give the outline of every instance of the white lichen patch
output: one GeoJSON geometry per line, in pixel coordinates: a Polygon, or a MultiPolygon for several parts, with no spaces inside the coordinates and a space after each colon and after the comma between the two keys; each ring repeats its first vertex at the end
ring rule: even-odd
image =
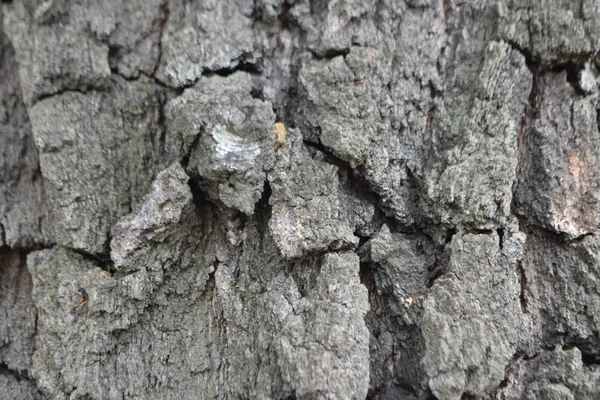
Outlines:
{"type": "Polygon", "coordinates": [[[215,157],[222,163],[227,166],[230,170],[238,172],[244,172],[253,166],[257,158],[261,153],[259,146],[236,134],[236,133],[222,125],[216,125],[210,134],[216,142],[215,153],[215,157]]]}

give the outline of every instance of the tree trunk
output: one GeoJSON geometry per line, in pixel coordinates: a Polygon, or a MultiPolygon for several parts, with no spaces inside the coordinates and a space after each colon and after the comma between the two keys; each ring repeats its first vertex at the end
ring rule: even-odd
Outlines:
{"type": "Polygon", "coordinates": [[[600,36],[600,1],[596,0],[295,0],[3,0],[0,38],[0,399],[600,399],[600,134],[597,109],[600,36]]]}

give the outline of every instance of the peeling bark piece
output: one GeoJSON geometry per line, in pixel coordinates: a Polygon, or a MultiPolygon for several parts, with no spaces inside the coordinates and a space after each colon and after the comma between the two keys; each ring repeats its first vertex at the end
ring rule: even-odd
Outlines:
{"type": "Polygon", "coordinates": [[[374,398],[379,399],[395,398],[418,399],[428,397],[427,377],[421,362],[425,352],[425,341],[421,330],[423,311],[423,301],[427,295],[431,271],[436,261],[431,241],[422,235],[391,232],[385,224],[379,232],[359,249],[362,263],[361,270],[361,277],[369,289],[371,310],[367,316],[367,325],[370,331],[371,371],[370,393],[375,393],[374,398]]]}
{"type": "Polygon", "coordinates": [[[298,79],[299,100],[296,113],[291,116],[307,140],[323,144],[337,156],[359,170],[370,186],[381,198],[381,205],[386,214],[395,218],[407,226],[414,223],[411,208],[411,174],[420,175],[423,155],[430,131],[433,90],[440,90],[441,84],[437,62],[441,54],[442,44],[438,37],[444,33],[442,3],[420,2],[413,7],[405,5],[377,4],[366,3],[359,5],[349,2],[333,2],[312,7],[310,12],[316,15],[310,17],[304,4],[295,6],[291,11],[311,38],[311,23],[323,17],[316,14],[318,8],[332,25],[327,25],[334,35],[330,38],[339,44],[320,44],[311,50],[314,54],[302,56],[298,79]],[[330,45],[335,48],[354,36],[358,35],[341,50],[332,51],[330,45]],[[366,29],[351,30],[359,25],[366,29]],[[377,21],[373,26],[371,18],[377,21]]]}
{"type": "Polygon", "coordinates": [[[569,245],[550,235],[546,237],[533,234],[528,236],[526,246],[527,252],[522,265],[527,278],[528,307],[535,319],[538,334],[548,347],[562,341],[569,343],[583,343],[588,342],[592,344],[592,353],[600,359],[600,348],[598,348],[600,327],[600,242],[597,237],[586,237],[569,245]]]}
{"type": "Polygon", "coordinates": [[[70,92],[44,99],[31,108],[30,113],[34,138],[40,153],[40,165],[56,217],[57,243],[94,254],[107,252],[108,236],[113,224],[137,205],[146,191],[152,175],[152,138],[157,133],[158,105],[153,85],[146,81],[128,82],[120,78],[114,78],[107,92],[91,92],[87,94],[70,92]]]}
{"type": "Polygon", "coordinates": [[[274,152],[275,138],[273,132],[275,117],[270,104],[251,97],[251,78],[247,73],[239,72],[227,77],[214,76],[204,79],[194,87],[186,90],[183,95],[170,102],[168,106],[169,130],[172,136],[170,144],[174,157],[185,158],[189,155],[187,170],[191,175],[201,181],[203,188],[215,199],[222,201],[226,206],[237,209],[248,215],[254,214],[255,205],[261,197],[267,172],[272,169],[275,161],[274,152]]]}
{"type": "MultiPolygon", "coordinates": [[[[31,366],[31,357],[34,350],[34,341],[36,317],[36,311],[31,296],[32,286],[31,277],[27,271],[22,250],[0,250],[0,364],[11,370],[22,372],[27,371],[31,366]]],[[[0,367],[0,374],[2,374],[2,367],[0,367]]]]}
{"type": "Polygon", "coordinates": [[[515,211],[524,217],[530,223],[565,235],[571,239],[596,231],[600,223],[600,162],[598,149],[600,149],[600,132],[598,128],[596,107],[597,95],[580,97],[568,83],[566,72],[544,74],[539,80],[536,118],[526,130],[523,139],[524,150],[520,162],[521,172],[515,192],[515,211]]]}
{"type": "Polygon", "coordinates": [[[354,44],[365,46],[376,43],[376,32],[375,16],[377,9],[372,3],[359,0],[344,0],[338,1],[312,3],[308,1],[300,1],[292,8],[291,13],[302,29],[307,32],[307,47],[320,56],[324,56],[347,50],[354,44]]]}
{"type": "Polygon", "coordinates": [[[498,248],[499,237],[495,234],[483,235],[455,235],[450,244],[449,273],[438,278],[424,302],[424,313],[422,327],[426,348],[423,364],[429,379],[429,386],[436,397],[442,400],[459,400],[464,393],[477,395],[490,391],[502,381],[506,367],[516,351],[520,336],[526,331],[519,303],[520,286],[517,275],[517,263],[522,254],[524,235],[519,232],[513,232],[505,238],[504,251],[498,248]]]}
{"type": "Polygon", "coordinates": [[[149,76],[154,73],[160,56],[162,27],[163,22],[167,17],[169,0],[115,0],[107,1],[86,0],[83,18],[88,19],[89,29],[96,39],[107,44],[109,48],[108,61],[112,70],[128,78],[137,78],[142,73],[149,76]]]}
{"type": "Polygon", "coordinates": [[[378,9],[377,26],[379,30],[377,37],[377,56],[373,59],[366,84],[380,86],[372,91],[379,96],[379,103],[374,118],[389,120],[388,124],[380,126],[362,171],[373,190],[380,195],[383,211],[407,226],[414,224],[415,214],[413,205],[415,177],[421,177],[426,153],[431,145],[432,127],[432,116],[437,104],[436,93],[444,88],[442,79],[447,23],[443,2],[417,0],[408,2],[404,7],[397,8],[393,3],[378,9]]]}
{"type": "MultiPolygon", "coordinates": [[[[439,139],[428,170],[425,175],[425,190],[429,208],[437,214],[434,218],[444,224],[472,226],[479,229],[489,229],[505,222],[510,215],[510,207],[512,199],[512,186],[516,176],[517,158],[517,137],[523,112],[531,87],[531,75],[525,64],[524,58],[505,43],[492,42],[485,51],[481,67],[473,70],[473,74],[466,79],[458,76],[454,77],[457,87],[446,96],[445,104],[440,111],[439,139]]],[[[460,73],[460,65],[456,65],[455,75],[460,73]]]]}
{"type": "Polygon", "coordinates": [[[494,397],[500,400],[540,399],[564,400],[587,399],[597,399],[600,395],[600,369],[585,365],[582,361],[582,354],[578,348],[567,349],[558,347],[552,350],[542,350],[535,358],[528,360],[520,360],[510,371],[504,386],[500,388],[494,397]]]}
{"type": "Polygon", "coordinates": [[[282,337],[275,342],[281,366],[283,380],[291,385],[299,399],[320,398],[335,398],[364,399],[367,393],[369,380],[369,333],[363,319],[369,308],[366,288],[361,285],[358,277],[359,261],[357,256],[349,253],[329,254],[323,256],[321,270],[314,287],[306,300],[304,319],[304,329],[291,325],[284,327],[284,332],[292,333],[291,337],[282,337]]]}
{"type": "Polygon", "coordinates": [[[157,394],[167,397],[192,398],[207,388],[214,368],[211,364],[211,347],[219,334],[218,329],[211,333],[211,301],[204,298],[215,257],[214,239],[202,234],[212,223],[210,213],[206,212],[204,221],[197,217],[186,175],[181,167],[175,164],[159,174],[153,185],[153,190],[136,213],[123,219],[115,228],[112,252],[117,270],[113,276],[104,270],[98,261],[59,247],[30,254],[27,264],[34,278],[34,298],[38,313],[38,348],[34,357],[33,373],[45,393],[52,398],[65,398],[65,392],[74,397],[89,397],[95,399],[119,399],[125,396],[151,397],[157,394]],[[90,370],[98,379],[89,379],[90,370]]]}
{"type": "Polygon", "coordinates": [[[158,271],[170,267],[170,264],[180,262],[186,268],[195,256],[190,252],[195,248],[189,246],[194,240],[184,240],[178,237],[178,232],[187,232],[191,234],[195,231],[200,230],[201,226],[196,215],[188,182],[189,178],[178,163],[159,173],[152,185],[152,190],[145,198],[140,210],[120,220],[112,231],[111,256],[117,270],[127,274],[144,269],[158,271]],[[184,250],[189,247],[188,253],[184,250]],[[172,259],[173,254],[177,257],[172,259]]]}
{"type": "Polygon", "coordinates": [[[588,0],[552,0],[548,1],[530,0],[509,0],[501,10],[501,25],[500,34],[508,41],[514,43],[530,55],[536,61],[544,67],[549,67],[575,60],[589,59],[600,49],[600,6],[597,2],[588,0]]]}
{"type": "Polygon", "coordinates": [[[312,159],[302,142],[299,133],[290,131],[288,137],[290,146],[283,149],[286,153],[280,155],[279,161],[269,178],[272,194],[269,202],[272,206],[272,213],[269,223],[269,230],[285,258],[296,258],[315,252],[324,252],[330,249],[337,249],[358,244],[358,237],[354,236],[350,220],[341,208],[344,198],[340,190],[336,167],[319,160],[312,159]]]}
{"type": "MultiPolygon", "coordinates": [[[[319,132],[319,140],[326,146],[332,149],[337,156],[350,163],[353,167],[363,163],[376,130],[376,123],[374,117],[376,106],[376,99],[370,97],[368,87],[367,76],[356,77],[345,57],[338,56],[330,60],[309,60],[301,68],[299,75],[299,80],[302,90],[302,94],[307,103],[302,111],[305,117],[304,123],[310,125],[305,128],[308,134],[315,131],[319,132]],[[362,77],[366,82],[358,82],[362,77]]],[[[368,64],[368,55],[359,53],[351,56],[362,59],[355,61],[361,64],[368,64]]]]}
{"type": "Polygon", "coordinates": [[[85,11],[81,6],[69,7],[69,2],[50,1],[36,2],[16,1],[9,4],[4,8],[5,16],[5,28],[16,50],[25,103],[30,105],[43,96],[58,93],[68,89],[83,90],[90,88],[100,88],[106,84],[111,73],[108,61],[109,47],[84,33],[87,20],[84,15],[85,11]]]}
{"type": "Polygon", "coordinates": [[[22,101],[22,96],[14,50],[4,35],[2,28],[2,14],[0,10],[0,74],[2,81],[0,88],[0,246],[23,247],[50,244],[53,239],[51,212],[42,177],[40,175],[38,153],[32,136],[31,127],[25,106],[22,101]]]}
{"type": "Polygon", "coordinates": [[[67,0],[38,2],[16,1],[6,6],[7,31],[16,49],[25,102],[29,105],[43,97],[69,90],[83,91],[102,88],[109,84],[112,69],[129,78],[139,77],[140,73],[152,74],[158,61],[160,48],[159,36],[164,13],[160,0],[120,0],[108,2],[67,0]]]}
{"type": "Polygon", "coordinates": [[[222,69],[233,69],[243,60],[243,56],[252,52],[254,39],[252,14],[253,10],[253,3],[242,0],[201,0],[189,1],[177,0],[169,2],[169,15],[162,36],[162,54],[157,72],[158,79],[174,87],[182,87],[196,82],[205,71],[214,71],[222,69]]]}

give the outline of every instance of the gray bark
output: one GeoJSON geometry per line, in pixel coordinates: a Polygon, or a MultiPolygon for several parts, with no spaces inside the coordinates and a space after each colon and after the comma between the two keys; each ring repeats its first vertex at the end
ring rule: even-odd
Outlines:
{"type": "Polygon", "coordinates": [[[0,373],[0,399],[534,399],[600,399],[600,159],[599,100],[600,0],[253,0],[14,0],[0,4],[0,373]]]}

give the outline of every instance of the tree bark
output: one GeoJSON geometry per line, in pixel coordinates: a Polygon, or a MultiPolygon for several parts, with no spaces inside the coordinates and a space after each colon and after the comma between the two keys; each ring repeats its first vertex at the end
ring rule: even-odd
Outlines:
{"type": "Polygon", "coordinates": [[[14,0],[1,2],[0,47],[0,399],[596,399],[600,398],[600,145],[598,90],[600,35],[600,1],[594,0],[327,0],[14,0]]]}

